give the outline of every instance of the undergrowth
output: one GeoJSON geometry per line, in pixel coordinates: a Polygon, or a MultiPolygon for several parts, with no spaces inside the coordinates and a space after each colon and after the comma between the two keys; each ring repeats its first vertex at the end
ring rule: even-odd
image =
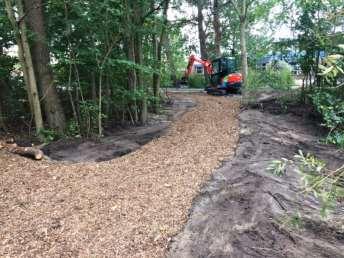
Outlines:
{"type": "Polygon", "coordinates": [[[344,165],[336,170],[328,170],[324,161],[320,160],[313,155],[309,154],[304,154],[301,150],[295,155],[293,160],[283,158],[279,160],[273,160],[267,168],[268,172],[280,177],[285,176],[288,166],[294,165],[295,171],[301,176],[300,179],[302,187],[300,193],[305,195],[310,194],[314,196],[319,202],[321,207],[320,212],[321,216],[325,218],[336,208],[338,200],[344,199],[344,165]]]}
{"type": "Polygon", "coordinates": [[[205,88],[206,84],[205,78],[203,74],[191,74],[188,79],[188,84],[189,88],[205,88]]]}
{"type": "Polygon", "coordinates": [[[250,91],[258,89],[267,88],[271,88],[277,90],[289,90],[294,84],[294,79],[292,73],[289,69],[284,67],[280,69],[270,67],[265,70],[250,70],[247,80],[246,89],[250,91]]]}

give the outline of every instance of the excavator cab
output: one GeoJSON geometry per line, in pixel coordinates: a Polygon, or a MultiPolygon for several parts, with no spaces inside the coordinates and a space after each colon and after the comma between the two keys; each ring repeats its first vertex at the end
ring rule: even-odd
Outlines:
{"type": "Polygon", "coordinates": [[[217,87],[218,85],[222,84],[222,79],[227,76],[227,75],[235,72],[236,64],[235,59],[233,58],[228,58],[222,57],[212,61],[212,66],[213,72],[211,75],[210,80],[211,84],[213,87],[217,87]]]}
{"type": "Polygon", "coordinates": [[[222,57],[212,61],[213,73],[214,74],[220,74],[224,75],[235,72],[236,64],[235,59],[233,58],[228,58],[222,57]]]}

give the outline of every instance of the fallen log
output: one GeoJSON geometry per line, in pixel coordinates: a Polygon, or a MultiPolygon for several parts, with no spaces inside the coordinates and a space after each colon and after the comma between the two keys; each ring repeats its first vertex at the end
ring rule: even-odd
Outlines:
{"type": "Polygon", "coordinates": [[[4,149],[12,153],[27,157],[29,157],[36,160],[40,160],[43,159],[44,155],[44,154],[41,150],[34,147],[21,147],[16,144],[17,143],[0,142],[0,149],[4,149]]]}

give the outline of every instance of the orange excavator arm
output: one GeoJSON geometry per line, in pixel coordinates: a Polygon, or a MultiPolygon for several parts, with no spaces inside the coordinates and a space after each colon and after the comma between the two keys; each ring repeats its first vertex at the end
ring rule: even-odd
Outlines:
{"type": "Polygon", "coordinates": [[[206,71],[209,75],[213,73],[213,70],[211,62],[207,60],[204,60],[195,56],[196,55],[190,55],[188,63],[187,68],[184,75],[185,79],[186,77],[187,79],[192,72],[192,70],[194,62],[196,62],[201,63],[206,71]]]}

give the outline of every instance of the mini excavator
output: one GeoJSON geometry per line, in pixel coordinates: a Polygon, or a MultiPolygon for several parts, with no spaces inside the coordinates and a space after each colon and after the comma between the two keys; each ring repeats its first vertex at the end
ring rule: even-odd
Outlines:
{"type": "Polygon", "coordinates": [[[239,93],[241,92],[242,78],[242,74],[235,72],[235,62],[234,58],[230,58],[222,57],[211,61],[199,58],[194,55],[190,55],[187,67],[183,77],[182,78],[182,83],[187,84],[188,79],[191,73],[192,73],[193,65],[195,62],[199,63],[203,65],[204,71],[209,77],[209,85],[205,86],[205,91],[209,94],[220,95],[224,95],[230,93],[230,92],[239,93]]]}

